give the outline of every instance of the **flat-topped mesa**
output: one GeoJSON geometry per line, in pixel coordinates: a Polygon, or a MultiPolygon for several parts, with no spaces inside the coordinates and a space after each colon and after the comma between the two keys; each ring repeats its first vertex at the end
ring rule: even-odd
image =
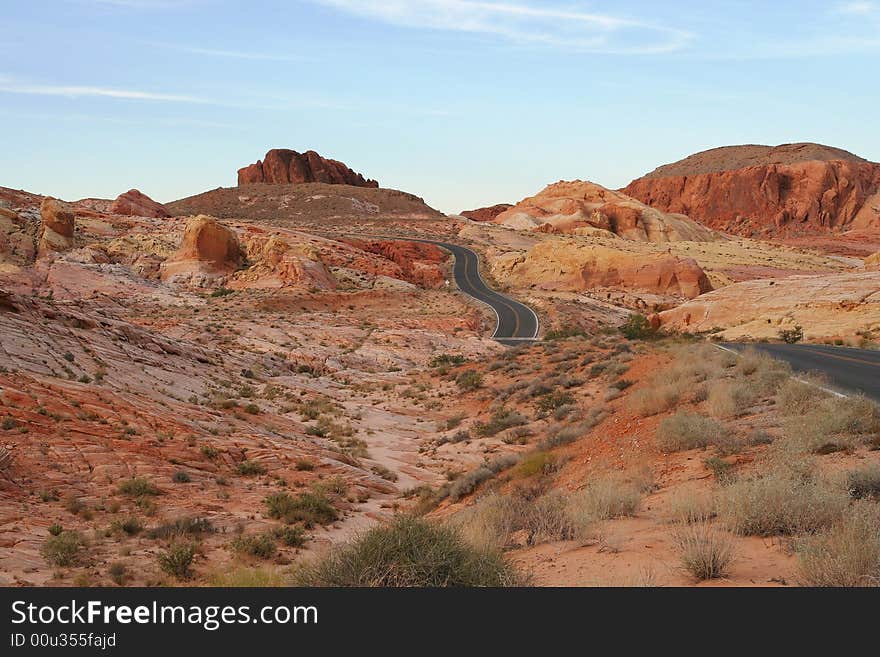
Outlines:
{"type": "Polygon", "coordinates": [[[378,188],[379,184],[374,180],[367,179],[361,174],[354,171],[342,162],[325,158],[313,151],[302,153],[288,149],[272,149],[266,153],[264,159],[238,170],[238,186],[258,183],[281,184],[295,184],[312,182],[378,188]]]}
{"type": "Polygon", "coordinates": [[[755,145],[722,147],[695,154],[675,163],[663,166],[629,184],[622,192],[662,211],[684,214],[714,229],[746,236],[770,236],[803,233],[823,233],[842,230],[880,227],[880,164],[868,161],[843,150],[815,144],[801,143],[773,147],[755,145]]]}

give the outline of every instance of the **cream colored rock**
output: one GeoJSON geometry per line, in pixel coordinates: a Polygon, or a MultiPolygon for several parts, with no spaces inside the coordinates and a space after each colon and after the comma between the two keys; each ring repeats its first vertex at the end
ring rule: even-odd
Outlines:
{"type": "Polygon", "coordinates": [[[684,215],[663,213],[623,194],[586,181],[563,181],[551,185],[535,196],[526,199],[496,217],[493,222],[517,230],[536,230],[572,234],[595,234],[596,229],[605,234],[611,233],[628,240],[661,243],[677,241],[713,241],[722,238],[718,234],[692,221],[684,215]]]}
{"type": "Polygon", "coordinates": [[[188,220],[179,250],[161,265],[160,276],[162,280],[177,283],[186,282],[198,286],[214,284],[240,267],[244,261],[244,254],[235,232],[222,224],[215,218],[203,215],[199,215],[188,220]]]}
{"type": "Polygon", "coordinates": [[[41,219],[41,228],[39,240],[39,252],[58,252],[68,250],[74,246],[75,228],[75,216],[73,208],[68,204],[50,197],[45,197],[40,206],[41,219]]]}
{"type": "Polygon", "coordinates": [[[865,269],[872,270],[880,270],[880,252],[877,252],[865,259],[864,264],[865,269]]]}
{"type": "Polygon", "coordinates": [[[246,250],[249,261],[255,262],[250,268],[236,276],[236,286],[252,288],[272,288],[299,287],[310,289],[330,290],[337,288],[336,280],[321,261],[316,248],[304,243],[294,244],[275,236],[260,235],[246,240],[246,250]]]}
{"type": "Polygon", "coordinates": [[[637,254],[603,246],[579,244],[554,240],[539,243],[526,253],[507,253],[493,260],[493,273],[499,278],[520,286],[530,286],[548,290],[583,291],[598,287],[614,287],[657,294],[681,296],[693,298],[712,289],[707,277],[696,261],[663,254],[637,254]]]}
{"type": "Polygon", "coordinates": [[[753,280],[730,285],[660,314],[660,320],[664,328],[690,332],[706,331],[717,328],[723,328],[722,337],[730,339],[743,337],[760,338],[775,338],[781,328],[797,325],[803,326],[807,338],[854,335],[857,331],[880,329],[880,272],[859,272],[807,276],[795,276],[772,280],[753,280]]]}

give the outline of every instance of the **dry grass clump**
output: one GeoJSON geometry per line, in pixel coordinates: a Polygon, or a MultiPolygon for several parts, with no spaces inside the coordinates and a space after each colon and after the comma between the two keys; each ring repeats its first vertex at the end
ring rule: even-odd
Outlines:
{"type": "Polygon", "coordinates": [[[807,468],[788,468],[777,465],[746,479],[734,481],[719,491],[717,502],[718,514],[729,528],[739,534],[760,536],[791,535],[819,531],[828,527],[838,520],[848,504],[849,497],[842,489],[817,476],[807,468]]]}
{"type": "Polygon", "coordinates": [[[875,503],[863,502],[858,504],[843,517],[841,521],[825,532],[805,539],[799,544],[799,555],[801,576],[805,584],[811,586],[834,587],[880,586],[880,510],[875,503]]]}
{"type": "Polygon", "coordinates": [[[803,450],[811,453],[826,454],[838,451],[850,451],[872,439],[880,428],[880,417],[877,406],[871,401],[861,397],[843,398],[826,396],[815,402],[810,410],[788,419],[786,423],[786,438],[803,450]]]}
{"type": "Polygon", "coordinates": [[[785,383],[791,375],[791,368],[787,363],[775,359],[770,355],[752,348],[745,350],[738,359],[734,373],[738,378],[745,377],[748,381],[748,385],[752,393],[757,396],[766,396],[775,394],[781,385],[785,383]]]}
{"type": "Polygon", "coordinates": [[[710,386],[706,403],[706,407],[712,417],[717,418],[734,418],[743,414],[756,402],[756,395],[753,389],[747,382],[727,380],[720,380],[710,386]]]}
{"type": "Polygon", "coordinates": [[[789,416],[803,415],[810,411],[822,400],[827,398],[828,394],[816,386],[799,380],[791,379],[781,386],[776,397],[777,407],[782,414],[789,416]]]}
{"type": "Polygon", "coordinates": [[[651,384],[632,393],[627,400],[628,408],[633,412],[644,417],[655,415],[667,411],[679,402],[686,386],[680,382],[663,385],[651,384]]]}
{"type": "Polygon", "coordinates": [[[698,414],[681,411],[670,417],[665,418],[660,422],[656,434],[658,448],[662,451],[668,453],[700,448],[712,445],[725,445],[730,442],[730,433],[728,429],[718,422],[710,418],[698,414]]]}
{"type": "Polygon", "coordinates": [[[734,547],[732,537],[704,523],[699,523],[680,527],[674,532],[673,536],[684,568],[700,581],[704,580],[722,578],[728,573],[730,565],[734,558],[734,547]]]}
{"type": "Polygon", "coordinates": [[[669,516],[672,523],[680,525],[686,525],[706,522],[716,516],[714,501],[710,495],[691,489],[684,488],[673,492],[669,498],[669,516]]]}
{"type": "Polygon", "coordinates": [[[647,484],[643,481],[633,480],[624,474],[612,473],[594,479],[583,489],[569,496],[569,512],[579,526],[586,526],[594,522],[622,517],[635,516],[641,506],[643,491],[647,484]]]}
{"type": "Polygon", "coordinates": [[[851,471],[847,473],[847,489],[851,497],[858,499],[880,499],[880,464],[873,464],[863,468],[851,471]]]}

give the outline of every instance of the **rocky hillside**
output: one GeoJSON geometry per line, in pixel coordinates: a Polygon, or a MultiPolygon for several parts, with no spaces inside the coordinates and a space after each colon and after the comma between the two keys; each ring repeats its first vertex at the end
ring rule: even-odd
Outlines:
{"type": "Polygon", "coordinates": [[[314,151],[308,151],[302,154],[289,149],[272,149],[266,153],[264,159],[238,170],[238,186],[259,183],[282,184],[294,184],[316,182],[364,187],[379,187],[378,182],[367,179],[341,162],[323,157],[314,151]]]}
{"type": "Polygon", "coordinates": [[[625,195],[586,181],[571,181],[552,184],[536,195],[525,199],[513,207],[497,215],[493,222],[519,230],[538,230],[542,232],[587,235],[617,236],[628,240],[663,243],[682,240],[697,241],[710,241],[719,238],[713,232],[683,216],[661,212],[625,195]]]}
{"type": "Polygon", "coordinates": [[[304,218],[320,221],[325,219],[345,217],[393,217],[436,218],[444,216],[429,206],[419,197],[396,190],[382,189],[320,183],[306,183],[295,186],[287,185],[253,184],[243,188],[220,188],[170,203],[166,206],[175,216],[205,214],[221,218],[235,218],[251,220],[276,221],[304,218]]]}
{"type": "Polygon", "coordinates": [[[788,144],[775,147],[753,145],[718,148],[693,155],[678,162],[663,166],[631,183],[622,192],[664,212],[682,213],[715,229],[745,236],[771,236],[804,233],[818,233],[880,226],[880,164],[870,162],[845,151],[816,144],[788,144]]]}

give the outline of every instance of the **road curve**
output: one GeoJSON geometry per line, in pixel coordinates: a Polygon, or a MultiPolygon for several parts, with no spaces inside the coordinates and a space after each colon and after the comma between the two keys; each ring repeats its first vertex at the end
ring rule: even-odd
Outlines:
{"type": "Polygon", "coordinates": [[[539,321],[537,315],[531,308],[492,289],[485,283],[480,274],[479,257],[474,251],[456,244],[426,240],[411,240],[434,244],[450,252],[454,257],[453,276],[458,287],[465,294],[489,306],[496,313],[497,323],[492,338],[501,343],[510,346],[536,340],[539,332],[539,321]]]}
{"type": "Polygon", "coordinates": [[[789,363],[794,370],[802,372],[820,372],[826,374],[831,383],[837,387],[849,391],[862,394],[880,402],[880,351],[828,346],[824,345],[802,344],[795,345],[762,343],[751,344],[731,343],[723,343],[724,347],[740,351],[750,346],[789,363]]]}

